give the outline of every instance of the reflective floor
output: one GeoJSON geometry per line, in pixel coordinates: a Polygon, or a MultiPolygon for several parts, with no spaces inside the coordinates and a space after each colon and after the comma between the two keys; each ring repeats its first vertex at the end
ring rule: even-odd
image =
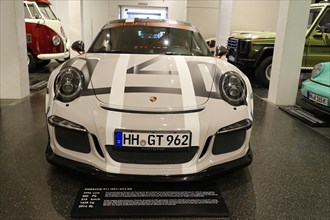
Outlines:
{"type": "MultiPolygon", "coordinates": [[[[267,94],[267,90],[260,88],[255,88],[254,104],[255,106],[253,130],[251,140],[251,147],[254,153],[254,160],[249,167],[215,179],[221,191],[231,214],[231,219],[330,219],[330,139],[325,135],[315,130],[280,110],[263,99],[267,94]]],[[[47,141],[47,135],[44,110],[45,89],[38,91],[33,91],[30,96],[19,101],[11,100],[1,100],[0,127],[1,136],[0,159],[0,191],[1,195],[0,212],[0,219],[70,219],[70,212],[75,200],[77,192],[86,178],[53,167],[47,163],[44,154],[47,141]]]]}

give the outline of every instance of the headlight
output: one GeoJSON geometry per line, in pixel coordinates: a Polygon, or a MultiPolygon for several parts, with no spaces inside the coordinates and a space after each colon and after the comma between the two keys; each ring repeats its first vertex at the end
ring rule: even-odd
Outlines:
{"type": "Polygon", "coordinates": [[[245,103],[246,95],[246,87],[245,83],[243,79],[238,73],[234,72],[228,72],[224,74],[223,74],[220,79],[220,91],[221,95],[225,101],[234,106],[237,106],[241,105],[245,103]]]}
{"type": "Polygon", "coordinates": [[[79,97],[83,89],[84,81],[84,75],[77,68],[73,67],[69,67],[62,70],[61,71],[58,75],[55,81],[55,98],[61,101],[66,102],[70,102],[79,97]]]}
{"type": "Polygon", "coordinates": [[[55,36],[53,36],[52,41],[54,46],[58,46],[59,45],[61,40],[59,36],[57,35],[55,36]]]}
{"type": "Polygon", "coordinates": [[[311,77],[315,77],[321,72],[323,67],[322,63],[320,63],[315,66],[314,67],[311,74],[311,77]]]}

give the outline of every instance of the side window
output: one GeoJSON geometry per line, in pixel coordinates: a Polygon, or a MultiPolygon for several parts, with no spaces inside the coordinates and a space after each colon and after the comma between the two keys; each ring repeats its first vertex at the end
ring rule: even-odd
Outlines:
{"type": "Polygon", "coordinates": [[[210,44],[208,45],[212,48],[213,47],[215,47],[216,41],[215,40],[211,40],[210,44]]]}
{"type": "Polygon", "coordinates": [[[307,28],[310,28],[315,20],[318,16],[321,10],[321,8],[312,8],[310,11],[309,16],[307,28]]]}
{"type": "Polygon", "coordinates": [[[330,30],[328,30],[330,25],[330,10],[327,10],[325,14],[320,21],[317,27],[317,31],[319,32],[323,32],[330,33],[330,30]]]}
{"type": "Polygon", "coordinates": [[[30,12],[29,11],[26,5],[27,4],[24,4],[24,8],[25,18],[29,19],[30,18],[31,18],[30,12]]]}
{"type": "Polygon", "coordinates": [[[39,19],[41,18],[41,16],[38,11],[34,5],[35,4],[28,4],[28,7],[31,13],[32,17],[32,18],[39,19]]]}

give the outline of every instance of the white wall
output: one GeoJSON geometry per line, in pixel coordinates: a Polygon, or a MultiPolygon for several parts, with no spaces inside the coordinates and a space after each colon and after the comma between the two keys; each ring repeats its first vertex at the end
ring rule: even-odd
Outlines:
{"type": "Polygon", "coordinates": [[[27,53],[25,28],[24,17],[24,9],[21,1],[0,1],[1,15],[0,21],[1,33],[0,45],[1,55],[0,64],[1,68],[0,77],[0,85],[1,89],[0,96],[1,99],[20,99],[28,95],[29,95],[29,79],[27,63],[27,53]]]}
{"type": "MultiPolygon", "coordinates": [[[[50,0],[52,9],[56,15],[61,21],[61,25],[62,25],[67,36],[70,40],[72,44],[75,40],[82,40],[83,38],[82,19],[81,0],[50,0]]],[[[71,55],[76,55],[74,54],[76,53],[71,50],[71,55]]]]}
{"type": "Polygon", "coordinates": [[[109,0],[110,12],[110,19],[117,19],[118,17],[118,6],[120,5],[133,6],[142,6],[163,7],[167,7],[168,9],[168,18],[182,21],[186,21],[186,10],[187,0],[134,0],[121,0],[113,1],[109,0]]]}
{"type": "Polygon", "coordinates": [[[236,31],[268,31],[275,32],[276,30],[277,20],[280,0],[253,0],[255,1],[247,0],[249,1],[243,0],[234,0],[233,3],[232,17],[231,28],[231,32],[236,31]]]}
{"type": "Polygon", "coordinates": [[[110,3],[113,1],[101,0],[83,0],[82,3],[82,14],[83,20],[82,18],[83,26],[83,40],[85,43],[86,50],[88,49],[91,44],[93,40],[99,32],[102,27],[110,20],[110,3]]]}
{"type": "Polygon", "coordinates": [[[218,46],[226,46],[227,44],[228,37],[230,36],[231,32],[231,26],[233,6],[233,0],[227,0],[225,1],[221,1],[219,6],[218,21],[217,27],[216,44],[218,46]]]}
{"type": "Polygon", "coordinates": [[[63,27],[71,42],[78,40],[84,40],[86,49],[88,49],[95,37],[103,26],[110,20],[118,19],[119,11],[119,6],[141,6],[145,7],[149,6],[154,7],[168,7],[168,18],[177,20],[186,21],[186,8],[187,0],[115,0],[50,0],[52,4],[52,7],[57,16],[61,19],[63,27]]]}
{"type": "MultiPolygon", "coordinates": [[[[107,22],[114,19],[118,19],[119,11],[118,6],[137,6],[168,7],[168,18],[178,20],[190,22],[197,27],[205,38],[215,37],[217,32],[219,8],[220,1],[227,1],[225,0],[151,0],[61,0],[50,0],[53,8],[58,17],[62,20],[63,26],[72,43],[74,40],[84,40],[87,49],[103,25],[107,22]]],[[[276,31],[277,16],[280,0],[233,0],[232,13],[232,20],[230,26],[230,32],[242,30],[251,31],[276,31]]]]}
{"type": "Polygon", "coordinates": [[[83,39],[87,48],[91,45],[92,41],[98,33],[105,23],[111,20],[118,19],[119,11],[119,6],[140,6],[149,7],[147,6],[156,7],[168,7],[168,18],[173,19],[185,21],[186,19],[186,0],[176,0],[178,1],[170,0],[155,0],[151,1],[143,0],[119,0],[115,1],[111,0],[99,0],[95,1],[87,0],[82,0],[83,16],[83,39]]]}
{"type": "Polygon", "coordinates": [[[197,27],[200,32],[205,39],[209,38],[214,37],[216,36],[218,17],[219,9],[219,5],[220,1],[205,1],[187,0],[187,21],[197,27]]]}

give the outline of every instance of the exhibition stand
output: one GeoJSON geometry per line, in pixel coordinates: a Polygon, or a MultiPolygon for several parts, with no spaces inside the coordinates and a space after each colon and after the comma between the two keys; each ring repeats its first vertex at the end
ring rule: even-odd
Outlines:
{"type": "Polygon", "coordinates": [[[114,217],[229,217],[229,212],[218,186],[215,182],[203,181],[205,182],[179,183],[139,183],[117,182],[91,182],[83,184],[78,192],[74,206],[71,212],[71,217],[76,218],[91,218],[114,217]]]}

